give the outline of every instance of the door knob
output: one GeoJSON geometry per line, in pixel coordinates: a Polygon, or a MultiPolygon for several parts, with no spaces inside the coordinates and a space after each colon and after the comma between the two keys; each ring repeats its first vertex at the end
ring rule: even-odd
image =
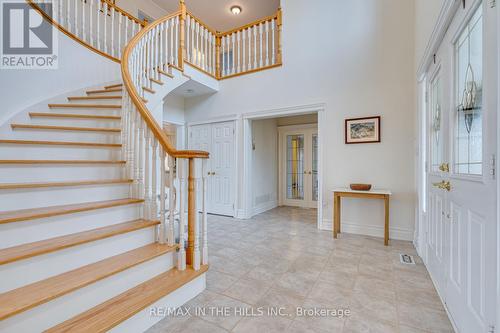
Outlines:
{"type": "Polygon", "coordinates": [[[307,173],[311,175],[313,173],[310,171],[307,173]]]}
{"type": "Polygon", "coordinates": [[[442,163],[439,167],[439,169],[440,171],[448,173],[450,171],[449,166],[449,164],[447,163],[442,163]]]}

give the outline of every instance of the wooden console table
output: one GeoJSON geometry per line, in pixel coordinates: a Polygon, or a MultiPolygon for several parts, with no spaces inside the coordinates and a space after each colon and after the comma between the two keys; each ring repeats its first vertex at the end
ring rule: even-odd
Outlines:
{"type": "Polygon", "coordinates": [[[341,232],[341,198],[344,197],[351,198],[374,199],[383,199],[385,207],[385,215],[384,238],[384,245],[388,246],[389,238],[389,204],[391,193],[389,190],[376,190],[378,189],[367,191],[356,191],[346,188],[338,188],[332,190],[333,194],[333,237],[337,239],[337,234],[341,232]]]}

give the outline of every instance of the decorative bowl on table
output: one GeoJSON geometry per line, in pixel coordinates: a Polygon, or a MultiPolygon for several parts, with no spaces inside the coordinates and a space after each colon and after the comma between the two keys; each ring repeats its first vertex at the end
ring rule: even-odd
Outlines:
{"type": "Polygon", "coordinates": [[[350,186],[351,190],[358,191],[369,191],[371,189],[372,185],[370,184],[350,184],[350,186]]]}

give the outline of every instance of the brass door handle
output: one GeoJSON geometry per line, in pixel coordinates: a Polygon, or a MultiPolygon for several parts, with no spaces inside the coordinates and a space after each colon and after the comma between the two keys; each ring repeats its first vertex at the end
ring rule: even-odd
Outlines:
{"type": "Polygon", "coordinates": [[[451,191],[451,183],[448,181],[444,181],[444,180],[438,183],[433,183],[432,185],[441,189],[448,191],[448,192],[451,191]]]}
{"type": "Polygon", "coordinates": [[[449,165],[448,163],[443,163],[439,166],[439,170],[443,172],[449,173],[450,170],[449,165]]]}

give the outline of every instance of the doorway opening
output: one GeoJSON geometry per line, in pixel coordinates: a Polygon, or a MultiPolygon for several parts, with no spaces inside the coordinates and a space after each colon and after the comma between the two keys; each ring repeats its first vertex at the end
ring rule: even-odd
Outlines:
{"type": "Polygon", "coordinates": [[[244,165],[243,169],[243,200],[245,209],[243,218],[248,218],[280,206],[295,207],[314,210],[314,214],[317,218],[318,228],[321,228],[322,204],[321,154],[321,121],[323,114],[324,106],[317,106],[244,115],[243,126],[244,165]]]}

